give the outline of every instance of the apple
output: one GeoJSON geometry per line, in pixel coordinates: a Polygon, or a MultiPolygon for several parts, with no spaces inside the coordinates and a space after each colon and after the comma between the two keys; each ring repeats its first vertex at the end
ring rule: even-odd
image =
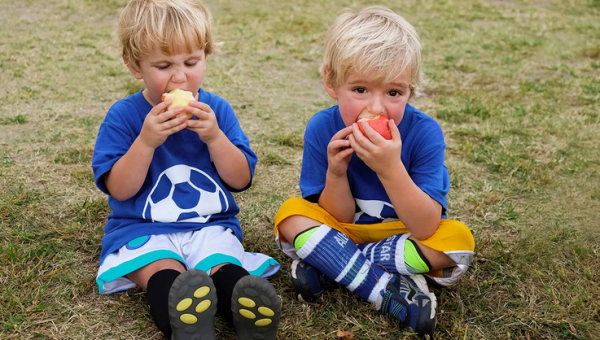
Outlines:
{"type": "MultiPolygon", "coordinates": [[[[187,91],[179,89],[174,89],[168,93],[164,93],[161,98],[163,102],[168,99],[172,99],[172,104],[168,106],[167,110],[171,110],[175,108],[182,107],[184,108],[189,105],[190,101],[195,100],[194,96],[193,96],[192,92],[187,91]]],[[[190,119],[193,117],[193,114],[186,112],[183,113],[190,119]]],[[[177,116],[178,118],[181,114],[177,116]]]]}
{"type": "Polygon", "coordinates": [[[378,115],[372,118],[362,118],[358,120],[358,125],[359,129],[363,134],[363,135],[367,136],[362,126],[362,121],[367,121],[370,127],[380,134],[381,136],[387,140],[391,140],[392,138],[391,133],[388,127],[388,118],[382,115],[378,115]]]}

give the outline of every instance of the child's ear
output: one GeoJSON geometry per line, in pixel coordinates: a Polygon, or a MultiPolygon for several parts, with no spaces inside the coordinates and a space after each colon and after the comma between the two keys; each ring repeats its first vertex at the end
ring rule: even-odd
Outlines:
{"type": "Polygon", "coordinates": [[[412,99],[415,94],[415,86],[411,85],[409,85],[409,92],[410,90],[409,100],[412,99]]]}
{"type": "Polygon", "coordinates": [[[332,98],[337,100],[338,98],[337,90],[329,83],[328,76],[328,71],[329,70],[325,69],[323,71],[323,78],[324,86],[326,91],[332,98]]]}
{"type": "Polygon", "coordinates": [[[137,79],[141,79],[143,78],[139,66],[134,62],[130,62],[128,59],[124,58],[123,59],[123,60],[126,65],[133,76],[137,79]]]}

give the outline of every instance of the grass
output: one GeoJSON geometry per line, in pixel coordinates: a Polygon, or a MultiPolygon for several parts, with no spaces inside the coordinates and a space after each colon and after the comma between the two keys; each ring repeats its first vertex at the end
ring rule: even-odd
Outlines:
{"type": "MultiPolygon", "coordinates": [[[[472,267],[457,287],[437,292],[439,303],[437,339],[599,339],[600,329],[599,255],[600,161],[598,133],[600,126],[600,2],[596,0],[568,1],[425,0],[386,3],[416,26],[424,43],[424,72],[429,82],[411,102],[439,121],[445,133],[447,145],[446,162],[451,174],[452,188],[449,195],[449,216],[467,223],[475,234],[477,255],[472,267]]],[[[15,2],[0,0],[0,65],[2,106],[0,113],[0,339],[161,339],[149,316],[144,292],[137,290],[99,297],[95,281],[104,222],[109,211],[106,198],[94,185],[90,161],[97,130],[110,104],[144,86],[131,77],[122,62],[115,32],[118,13],[126,0],[29,0],[15,2]]],[[[215,15],[217,38],[225,43],[220,54],[210,57],[204,88],[229,100],[260,159],[252,189],[237,195],[247,249],[270,254],[283,264],[282,271],[271,279],[285,303],[279,334],[280,339],[334,339],[337,330],[353,331],[358,339],[412,338],[411,334],[376,314],[361,300],[339,289],[314,305],[295,301],[289,279],[289,259],[277,250],[271,233],[274,213],[285,199],[297,195],[304,126],[314,112],[333,104],[323,89],[318,71],[324,32],[339,9],[375,2],[336,1],[208,0],[215,15]]],[[[219,339],[235,339],[231,327],[218,320],[219,339]]]]}

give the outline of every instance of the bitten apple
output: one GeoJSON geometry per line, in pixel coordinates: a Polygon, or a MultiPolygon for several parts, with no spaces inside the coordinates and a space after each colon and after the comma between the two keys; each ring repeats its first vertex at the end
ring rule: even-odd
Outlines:
{"type": "MultiPolygon", "coordinates": [[[[192,92],[187,91],[179,89],[174,89],[168,93],[164,93],[161,98],[163,102],[168,99],[172,99],[172,104],[168,106],[168,110],[180,107],[184,108],[189,105],[190,101],[195,100],[194,96],[193,96],[192,92]]],[[[184,112],[189,120],[194,116],[190,113],[184,112]]]]}
{"type": "Polygon", "coordinates": [[[388,118],[382,115],[378,115],[372,118],[362,118],[358,120],[358,125],[359,129],[363,134],[363,135],[367,136],[362,126],[362,121],[367,121],[370,127],[380,134],[381,136],[387,140],[391,140],[392,138],[391,133],[388,127],[388,118]]]}

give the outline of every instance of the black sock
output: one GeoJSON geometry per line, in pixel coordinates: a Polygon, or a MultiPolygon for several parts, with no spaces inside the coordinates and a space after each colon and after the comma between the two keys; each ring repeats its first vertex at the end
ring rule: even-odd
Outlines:
{"type": "Polygon", "coordinates": [[[233,316],[231,309],[231,302],[234,285],[243,277],[250,274],[243,267],[232,264],[226,264],[214,273],[211,277],[215,286],[218,300],[217,305],[217,312],[225,319],[232,322],[233,316]]]}
{"type": "Polygon", "coordinates": [[[171,338],[171,329],[169,317],[168,304],[169,291],[176,278],[180,275],[179,271],[171,269],[163,269],[153,274],[149,280],[147,286],[147,295],[150,307],[150,314],[158,329],[169,339],[171,338]]]}

